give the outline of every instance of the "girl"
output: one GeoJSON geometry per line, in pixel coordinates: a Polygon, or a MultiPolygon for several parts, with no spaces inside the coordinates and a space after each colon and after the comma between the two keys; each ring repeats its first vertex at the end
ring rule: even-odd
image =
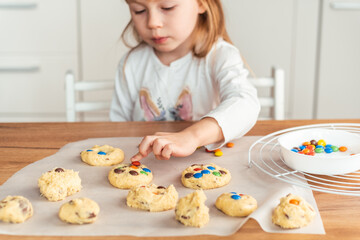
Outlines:
{"type": "Polygon", "coordinates": [[[228,141],[242,136],[253,127],[256,121],[260,110],[256,90],[247,80],[248,71],[244,67],[239,51],[232,45],[225,28],[224,17],[220,0],[127,0],[131,15],[131,20],[121,36],[126,44],[126,34],[132,31],[138,44],[127,53],[120,62],[116,79],[115,94],[111,105],[110,117],[111,121],[156,121],[199,120],[189,127],[177,133],[159,133],[143,138],[139,146],[139,152],[130,159],[137,162],[152,152],[158,159],[168,159],[172,156],[181,157],[190,155],[200,146],[205,146],[209,149],[219,148],[228,141]]]}

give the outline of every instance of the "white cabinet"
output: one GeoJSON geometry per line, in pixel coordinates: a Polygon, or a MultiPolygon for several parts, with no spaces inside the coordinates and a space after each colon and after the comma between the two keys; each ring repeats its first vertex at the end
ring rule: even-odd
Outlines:
{"type": "Polygon", "coordinates": [[[0,26],[1,32],[0,43],[0,52],[3,53],[61,53],[74,53],[76,50],[76,43],[73,38],[77,35],[76,8],[76,1],[70,0],[33,0],[29,1],[7,0],[0,0],[0,26]]]}
{"type": "Polygon", "coordinates": [[[7,71],[1,72],[0,95],[0,112],[12,114],[17,113],[61,113],[65,112],[64,101],[65,101],[64,88],[64,82],[62,78],[67,69],[77,66],[77,64],[74,57],[62,56],[44,56],[46,57],[32,56],[27,57],[21,56],[12,56],[10,57],[0,58],[0,64],[4,65],[8,64],[7,71]]]}
{"type": "Polygon", "coordinates": [[[10,0],[0,0],[0,117],[0,121],[65,121],[65,111],[64,76],[67,69],[73,69],[78,72],[78,61],[77,34],[78,30],[77,19],[77,2],[72,0],[34,0],[28,1],[10,0]]]}
{"type": "Polygon", "coordinates": [[[314,87],[316,79],[316,68],[319,8],[320,0],[303,0],[299,1],[279,0],[238,0],[236,1],[227,0],[223,1],[227,24],[227,28],[231,38],[236,46],[237,46],[253,71],[256,77],[269,76],[272,66],[280,67],[285,70],[285,106],[286,118],[301,119],[309,119],[313,117],[314,91],[314,87]]]}
{"type": "Polygon", "coordinates": [[[359,95],[360,87],[360,1],[356,0],[336,1],[324,0],[322,12],[322,26],[320,39],[318,84],[316,86],[317,97],[316,98],[316,118],[360,118],[360,93],[359,95]]]}
{"type": "Polygon", "coordinates": [[[317,58],[319,22],[319,18],[320,0],[302,0],[300,1],[296,1],[296,12],[293,18],[294,23],[291,53],[292,57],[288,80],[290,83],[290,87],[286,93],[288,97],[287,100],[288,113],[287,117],[291,119],[310,119],[314,118],[315,85],[316,81],[317,58]]]}
{"type": "MultiPolygon", "coordinates": [[[[294,1],[284,0],[238,0],[234,1],[229,0],[223,1],[225,17],[228,32],[233,43],[238,48],[255,75],[254,77],[270,77],[272,66],[278,66],[285,70],[286,88],[286,93],[290,88],[290,75],[292,55],[292,30],[294,23],[293,17],[294,13],[294,1]]],[[[268,116],[269,109],[262,109],[260,115],[268,116]]],[[[288,105],[290,95],[286,95],[286,105],[288,105]]],[[[263,96],[267,92],[260,92],[263,96]]],[[[290,113],[286,111],[286,117],[290,113]]]]}
{"type": "Polygon", "coordinates": [[[81,38],[81,45],[80,43],[81,52],[82,72],[81,76],[82,80],[89,80],[110,79],[114,78],[117,65],[120,59],[125,53],[127,49],[122,42],[120,38],[122,31],[125,27],[130,19],[130,14],[125,0],[108,0],[104,1],[98,0],[81,0],[80,14],[81,18],[81,26],[80,30],[81,38]]]}

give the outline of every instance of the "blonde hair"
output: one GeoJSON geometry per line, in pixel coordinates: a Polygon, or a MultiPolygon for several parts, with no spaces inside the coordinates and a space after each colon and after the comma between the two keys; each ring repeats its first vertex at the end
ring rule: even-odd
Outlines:
{"type": "MultiPolygon", "coordinates": [[[[194,56],[201,58],[206,56],[210,51],[212,47],[221,36],[226,42],[232,43],[228,34],[226,30],[225,23],[225,19],[222,5],[220,0],[196,0],[205,8],[205,12],[199,15],[198,20],[192,35],[193,44],[192,51],[194,56]]],[[[140,45],[144,42],[139,35],[134,27],[132,20],[131,19],[121,34],[121,38],[126,46],[130,48],[134,49],[140,45]],[[133,46],[129,43],[128,38],[129,34],[136,41],[137,45],[133,46]]]]}
{"type": "MultiPolygon", "coordinates": [[[[200,5],[204,7],[205,12],[199,15],[197,23],[193,32],[192,41],[193,39],[193,45],[192,49],[193,55],[199,58],[205,57],[210,51],[212,47],[220,37],[225,41],[233,44],[227,32],[225,22],[225,18],[222,5],[220,0],[196,0],[200,5]]],[[[127,59],[132,51],[144,43],[145,43],[137,32],[133,24],[131,19],[121,34],[121,38],[125,45],[131,49],[128,53],[125,61],[126,63],[127,59]],[[136,42],[138,44],[132,47],[127,38],[130,34],[136,42]]],[[[252,69],[249,65],[244,57],[240,54],[245,66],[249,71],[252,77],[256,78],[256,76],[252,69]]],[[[124,68],[125,70],[125,63],[124,68]]]]}

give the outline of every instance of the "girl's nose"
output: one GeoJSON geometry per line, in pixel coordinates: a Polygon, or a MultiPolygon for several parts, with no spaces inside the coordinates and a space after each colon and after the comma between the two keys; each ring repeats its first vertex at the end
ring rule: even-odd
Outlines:
{"type": "Polygon", "coordinates": [[[153,11],[149,13],[148,18],[148,26],[150,29],[161,28],[163,25],[162,20],[160,15],[159,17],[159,14],[154,11],[153,11]]]}

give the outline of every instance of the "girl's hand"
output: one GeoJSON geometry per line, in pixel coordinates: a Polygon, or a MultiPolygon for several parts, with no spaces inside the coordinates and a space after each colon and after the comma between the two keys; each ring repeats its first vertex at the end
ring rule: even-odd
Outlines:
{"type": "Polygon", "coordinates": [[[178,157],[185,157],[190,155],[197,149],[198,145],[197,141],[191,133],[182,131],[177,133],[170,133],[160,132],[153,135],[144,137],[139,146],[139,152],[131,158],[131,161],[139,161],[150,153],[153,152],[156,158],[160,160],[169,160],[171,156],[178,157]]]}
{"type": "Polygon", "coordinates": [[[132,157],[130,161],[139,161],[150,153],[153,152],[156,158],[160,160],[168,160],[171,156],[178,157],[185,157],[191,155],[199,146],[203,146],[215,142],[224,141],[224,137],[222,131],[220,127],[214,118],[206,117],[195,123],[189,127],[179,132],[175,133],[165,133],[163,132],[155,133],[155,135],[147,136],[142,140],[139,146],[139,152],[132,157]]]}

